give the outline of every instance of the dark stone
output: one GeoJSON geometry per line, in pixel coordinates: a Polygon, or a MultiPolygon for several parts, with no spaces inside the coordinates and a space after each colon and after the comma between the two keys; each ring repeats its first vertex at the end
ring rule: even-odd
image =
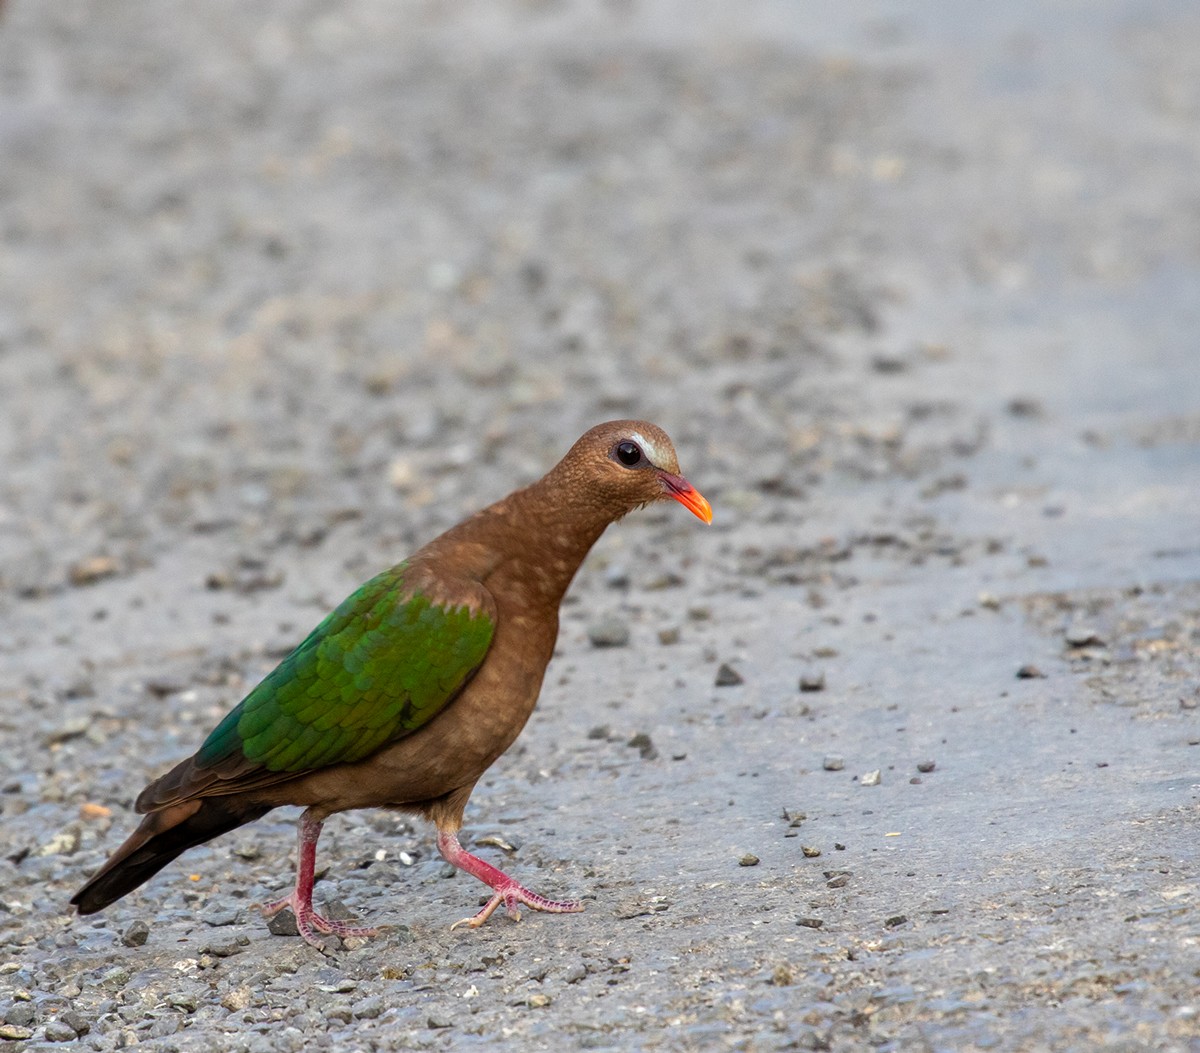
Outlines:
{"type": "Polygon", "coordinates": [[[130,947],[140,947],[146,944],[151,929],[146,922],[139,919],[130,924],[123,933],[121,938],[124,945],[130,947]]]}
{"type": "Polygon", "coordinates": [[[727,663],[722,663],[717,672],[715,680],[715,686],[735,686],[744,683],[743,677],[731,666],[727,663]]]}

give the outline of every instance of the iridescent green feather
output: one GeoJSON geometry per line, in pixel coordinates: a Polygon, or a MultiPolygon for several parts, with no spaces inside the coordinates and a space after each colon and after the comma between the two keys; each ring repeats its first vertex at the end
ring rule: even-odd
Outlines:
{"type": "Polygon", "coordinates": [[[452,699],[482,662],[492,639],[494,624],[486,611],[436,605],[404,588],[404,563],[371,579],[328,615],[212,732],[196,756],[197,766],[207,768],[240,756],[271,771],[302,771],[361,760],[389,742],[421,727],[452,699]]]}

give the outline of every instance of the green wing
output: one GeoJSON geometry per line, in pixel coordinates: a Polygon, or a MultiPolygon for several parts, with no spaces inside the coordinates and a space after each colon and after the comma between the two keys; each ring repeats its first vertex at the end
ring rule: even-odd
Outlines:
{"type": "Polygon", "coordinates": [[[406,587],[404,563],[369,580],[338,607],[216,727],[193,759],[197,770],[231,767],[245,771],[248,766],[280,773],[299,772],[361,760],[385,744],[423,726],[459,692],[482,662],[493,637],[494,621],[488,595],[482,591],[457,607],[435,603],[418,591],[406,587]]]}

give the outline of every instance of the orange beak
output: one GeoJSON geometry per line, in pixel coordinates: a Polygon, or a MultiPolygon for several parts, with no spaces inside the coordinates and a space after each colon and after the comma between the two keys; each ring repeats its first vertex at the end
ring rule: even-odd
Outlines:
{"type": "Polygon", "coordinates": [[[708,501],[685,478],[659,470],[658,475],[664,487],[666,495],[678,501],[691,512],[706,523],[711,525],[712,519],[712,510],[708,501]]]}

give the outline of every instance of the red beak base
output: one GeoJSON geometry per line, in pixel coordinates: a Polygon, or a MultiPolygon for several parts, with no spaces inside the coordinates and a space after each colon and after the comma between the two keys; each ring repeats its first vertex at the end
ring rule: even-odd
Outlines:
{"type": "Polygon", "coordinates": [[[695,489],[685,478],[659,470],[658,475],[668,496],[676,500],[708,525],[712,523],[712,510],[709,503],[700,492],[695,489]]]}

